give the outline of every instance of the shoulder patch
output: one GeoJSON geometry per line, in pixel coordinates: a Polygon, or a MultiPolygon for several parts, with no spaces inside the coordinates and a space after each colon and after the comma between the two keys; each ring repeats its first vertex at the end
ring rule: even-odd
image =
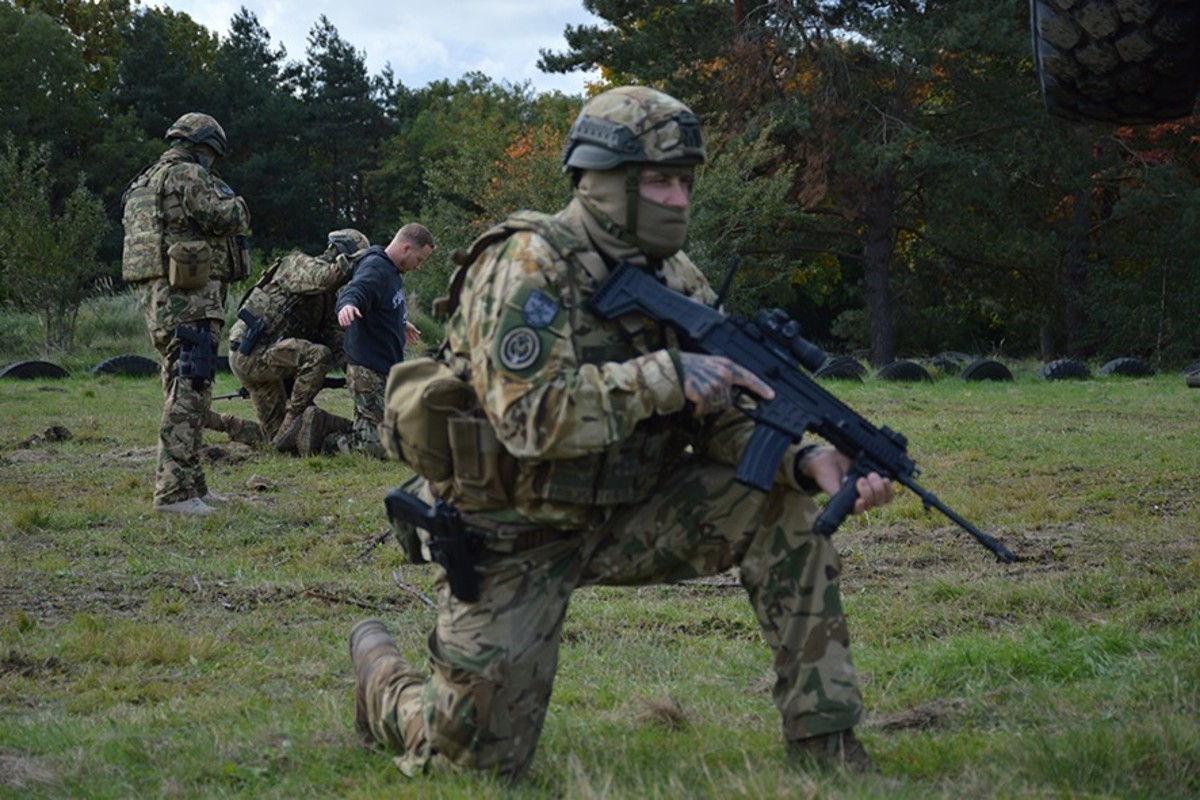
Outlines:
{"type": "Polygon", "coordinates": [[[498,345],[498,353],[501,364],[504,368],[513,372],[521,372],[528,369],[538,362],[541,355],[542,346],[540,338],[536,331],[527,326],[519,326],[511,329],[503,335],[498,345]]]}
{"type": "Polygon", "coordinates": [[[546,328],[552,323],[559,311],[559,306],[557,302],[539,290],[534,290],[527,298],[522,308],[524,321],[528,325],[536,329],[546,328]]]}

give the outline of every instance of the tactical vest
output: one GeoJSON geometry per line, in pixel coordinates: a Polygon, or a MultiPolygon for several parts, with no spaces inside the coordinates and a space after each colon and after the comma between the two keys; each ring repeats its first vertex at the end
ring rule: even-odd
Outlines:
{"type": "MultiPolygon", "coordinates": [[[[124,280],[133,283],[161,278],[167,275],[167,250],[177,242],[207,241],[211,250],[211,278],[225,282],[243,280],[249,271],[248,255],[238,237],[207,236],[189,221],[182,196],[174,191],[168,194],[165,190],[170,171],[179,165],[193,163],[191,154],[172,148],[132,180],[124,195],[123,224],[125,233],[123,249],[122,274],[124,280]]],[[[212,179],[221,182],[214,174],[212,179]]]]}
{"type": "Polygon", "coordinates": [[[125,194],[123,213],[124,241],[123,246],[122,277],[126,282],[133,283],[161,278],[167,274],[166,246],[163,234],[164,227],[161,200],[163,188],[169,165],[160,161],[147,167],[131,183],[125,194]]]}
{"type": "MultiPolygon", "coordinates": [[[[533,497],[556,503],[591,506],[604,506],[636,502],[649,497],[668,465],[680,455],[687,440],[668,419],[657,417],[643,421],[628,438],[605,451],[574,459],[513,459],[495,438],[494,430],[481,412],[451,415],[449,435],[454,477],[444,494],[470,511],[509,507],[514,497],[533,497]]],[[[581,363],[596,364],[624,361],[656,350],[679,345],[672,332],[643,320],[631,329],[619,322],[601,320],[588,311],[585,303],[597,286],[580,259],[591,248],[564,223],[550,215],[522,211],[480,236],[464,257],[456,257],[459,267],[451,281],[450,296],[437,307],[451,313],[457,306],[466,270],[488,247],[519,231],[532,231],[548,242],[568,265],[564,274],[552,277],[569,318],[572,343],[581,363]]],[[[463,358],[456,358],[453,370],[465,378],[463,358]]]]}
{"type": "MultiPolygon", "coordinates": [[[[244,309],[257,318],[264,321],[267,326],[259,340],[259,344],[267,344],[292,335],[308,338],[326,317],[332,317],[336,290],[349,281],[356,258],[340,254],[334,262],[301,253],[291,253],[274,261],[238,304],[238,312],[244,309]]],[[[239,317],[230,328],[230,341],[240,341],[245,334],[248,325],[239,317]]]]}

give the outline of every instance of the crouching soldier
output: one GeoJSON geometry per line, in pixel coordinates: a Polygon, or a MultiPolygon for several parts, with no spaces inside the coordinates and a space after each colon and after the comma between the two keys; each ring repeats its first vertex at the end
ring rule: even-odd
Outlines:
{"type": "Polygon", "coordinates": [[[350,421],[328,413],[313,403],[329,371],[344,366],[343,333],[336,319],[335,306],[337,292],[350,279],[360,254],[371,246],[366,237],[355,229],[342,229],[329,232],[327,248],[319,257],[293,252],[276,261],[243,299],[229,336],[230,369],[249,393],[264,437],[280,452],[310,455],[317,430],[322,434],[339,429],[349,430],[350,421]],[[306,419],[314,434],[302,441],[301,433],[306,419]]]}

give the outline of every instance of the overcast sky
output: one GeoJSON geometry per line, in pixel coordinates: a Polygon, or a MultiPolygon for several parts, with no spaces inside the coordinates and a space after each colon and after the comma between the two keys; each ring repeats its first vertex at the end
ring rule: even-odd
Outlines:
{"type": "Polygon", "coordinates": [[[415,90],[439,79],[456,80],[468,71],[483,72],[498,83],[505,81],[514,85],[528,81],[536,91],[558,90],[571,94],[583,93],[585,81],[596,77],[587,73],[546,74],[535,67],[541,48],[561,53],[567,46],[561,35],[567,25],[598,24],[601,20],[584,10],[582,0],[435,0],[379,2],[375,0],[338,0],[334,2],[263,0],[151,0],[146,4],[185,13],[198,23],[224,37],[233,16],[244,5],[270,34],[272,44],[286,46],[288,61],[305,61],[308,34],[323,13],[345,41],[364,55],[369,74],[378,75],[389,61],[398,81],[415,90]]]}

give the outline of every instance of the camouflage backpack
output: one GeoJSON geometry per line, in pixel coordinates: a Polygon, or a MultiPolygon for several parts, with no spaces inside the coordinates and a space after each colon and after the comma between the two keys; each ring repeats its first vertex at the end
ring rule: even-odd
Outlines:
{"type": "MultiPolygon", "coordinates": [[[[508,454],[499,443],[479,408],[468,372],[461,366],[452,366],[448,343],[444,342],[434,356],[408,359],[391,367],[385,389],[385,412],[381,430],[383,444],[390,456],[408,464],[420,475],[435,483],[456,479],[454,452],[459,446],[486,450],[496,458],[483,458],[485,475],[465,476],[483,492],[500,498],[508,489],[501,485],[508,470],[502,462],[508,454]]],[[[546,240],[563,258],[585,249],[586,245],[549,214],[524,211],[514,214],[476,239],[467,251],[456,252],[453,257],[457,267],[450,280],[447,296],[437,299],[433,306],[435,314],[447,319],[457,308],[468,269],[485,249],[519,231],[533,231],[546,240]]]]}

